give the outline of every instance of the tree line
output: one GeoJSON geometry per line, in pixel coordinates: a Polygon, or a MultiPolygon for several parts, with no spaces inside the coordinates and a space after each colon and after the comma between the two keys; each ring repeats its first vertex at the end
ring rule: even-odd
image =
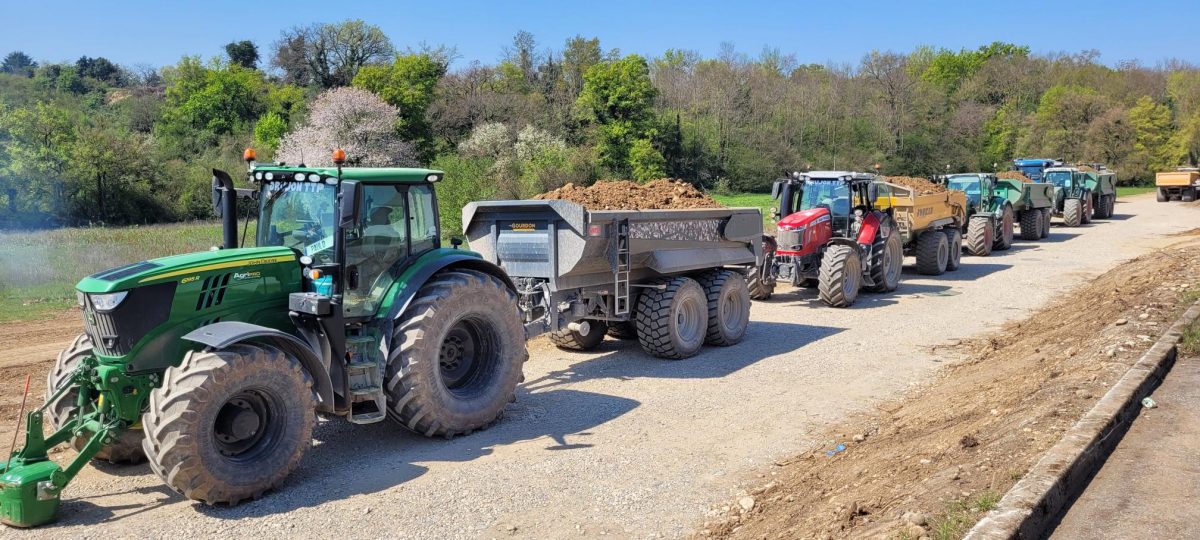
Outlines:
{"type": "Polygon", "coordinates": [[[650,179],[671,176],[717,191],[762,191],[787,170],[803,168],[866,169],[879,162],[887,174],[922,176],[944,172],[1004,169],[1013,157],[1031,156],[1107,164],[1124,184],[1151,181],[1154,173],[1200,160],[1200,69],[1176,60],[1149,67],[1132,62],[1106,67],[1096,52],[1038,55],[1018,44],[994,43],[957,51],[924,46],[907,53],[871,50],[855,65],[805,64],[773,47],[750,56],[726,44],[713,59],[685,49],[671,49],[651,58],[604,48],[599,39],[577,36],[556,47],[540,45],[532,34],[519,31],[494,65],[474,62],[451,69],[459,57],[452,47],[421,44],[400,50],[379,27],[357,19],[285,29],[275,42],[262,46],[248,39],[227,44],[218,58],[185,57],[170,67],[120,66],[104,58],[83,56],[73,63],[40,63],[20,50],[7,54],[0,65],[0,227],[145,223],[210,218],[208,188],[212,168],[238,169],[241,148],[254,145],[260,158],[315,165],[326,162],[331,145],[347,148],[351,163],[366,166],[428,166],[448,172],[439,190],[449,231],[457,229],[457,208],[473,199],[527,197],[570,182],[585,184],[607,178],[650,179]]]}

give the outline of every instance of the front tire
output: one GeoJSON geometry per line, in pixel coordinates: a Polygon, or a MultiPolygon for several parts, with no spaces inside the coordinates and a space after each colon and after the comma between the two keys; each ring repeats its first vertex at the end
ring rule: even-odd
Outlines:
{"type": "Polygon", "coordinates": [[[978,218],[969,220],[968,228],[965,239],[968,252],[972,255],[984,257],[990,255],[994,242],[994,228],[990,219],[978,218]]]}
{"type": "Polygon", "coordinates": [[[699,276],[698,281],[703,288],[707,299],[707,313],[708,321],[704,344],[719,346],[728,346],[736,344],[743,339],[748,327],[751,301],[746,281],[740,272],[729,270],[715,270],[699,276]]]}
{"type": "Polygon", "coordinates": [[[869,288],[873,292],[890,292],[896,290],[898,287],[903,264],[903,248],[902,243],[898,235],[894,233],[883,239],[877,239],[872,248],[871,277],[874,284],[869,288]]]}
{"type": "Polygon", "coordinates": [[[271,347],[248,344],[237,344],[224,349],[189,353],[180,365],[166,369],[161,387],[151,392],[148,410],[142,417],[146,435],[143,446],[153,471],[172,489],[190,499],[212,504],[236,504],[243,500],[257,498],[283,481],[296,467],[311,444],[316,402],[310,377],[296,360],[271,347]]]}
{"type": "MultiPolygon", "coordinates": [[[[65,384],[78,367],[81,361],[92,353],[93,345],[87,335],[80,335],[65,349],[59,353],[55,364],[47,376],[47,390],[46,397],[50,397],[61,385],[65,384]]],[[[138,464],[147,458],[142,449],[143,431],[139,428],[127,428],[121,432],[113,443],[103,446],[93,459],[118,464],[138,464]]],[[[78,389],[72,388],[47,405],[48,419],[52,430],[56,431],[65,425],[77,411],[78,389]]],[[[84,436],[71,438],[71,445],[78,451],[83,449],[90,437],[84,436]]]]}
{"type": "Polygon", "coordinates": [[[389,417],[409,429],[426,436],[451,437],[487,427],[500,418],[506,405],[514,399],[515,388],[523,378],[522,367],[528,355],[514,293],[496,277],[478,271],[457,269],[437,274],[422,286],[395,328],[386,374],[389,417]]]}
{"type": "Polygon", "coordinates": [[[1001,231],[994,241],[993,250],[998,251],[1006,250],[1010,248],[1013,242],[1014,217],[1012,208],[1008,205],[1004,205],[999,225],[1001,231]]]}
{"type": "Polygon", "coordinates": [[[834,307],[847,307],[853,304],[858,296],[862,280],[861,261],[854,247],[842,244],[835,244],[827,248],[822,258],[819,275],[818,292],[818,297],[828,305],[834,307]]]}
{"type": "Polygon", "coordinates": [[[949,257],[949,246],[946,235],[939,230],[928,230],[921,233],[917,238],[916,253],[916,266],[919,273],[925,275],[942,275],[946,270],[949,257]]]}
{"type": "Polygon", "coordinates": [[[1064,201],[1063,219],[1066,226],[1071,227],[1077,227],[1081,225],[1082,221],[1083,203],[1078,199],[1068,199],[1064,201]]]}
{"type": "Polygon", "coordinates": [[[657,283],[664,287],[647,289],[640,294],[638,299],[636,321],[639,344],[648,354],[667,359],[681,359],[691,357],[698,353],[705,340],[708,326],[708,303],[704,290],[699,283],[688,277],[678,276],[661,280],[657,283]]]}

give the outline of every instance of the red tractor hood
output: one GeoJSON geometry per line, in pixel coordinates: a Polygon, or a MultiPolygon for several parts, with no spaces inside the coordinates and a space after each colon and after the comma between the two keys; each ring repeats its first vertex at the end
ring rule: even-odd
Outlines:
{"type": "Polygon", "coordinates": [[[793,228],[806,227],[814,223],[823,218],[828,219],[830,211],[826,208],[814,208],[812,209],[796,212],[789,215],[780,220],[777,225],[780,227],[793,228]]]}

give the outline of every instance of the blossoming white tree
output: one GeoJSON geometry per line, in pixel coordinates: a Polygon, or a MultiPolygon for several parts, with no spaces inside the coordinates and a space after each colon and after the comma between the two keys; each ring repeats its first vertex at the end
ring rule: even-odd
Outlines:
{"type": "Polygon", "coordinates": [[[415,150],[411,144],[400,139],[396,130],[397,108],[388,104],[370,92],[353,88],[336,88],[320,94],[312,104],[307,122],[282,138],[276,159],[291,164],[304,164],[308,166],[332,166],[332,151],[336,148],[344,148],[349,166],[381,167],[386,166],[413,166],[417,164],[415,150]]]}

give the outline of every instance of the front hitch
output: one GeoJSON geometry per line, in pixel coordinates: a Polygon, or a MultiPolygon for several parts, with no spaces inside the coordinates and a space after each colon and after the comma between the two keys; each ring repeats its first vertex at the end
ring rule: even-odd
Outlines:
{"type": "MultiPolygon", "coordinates": [[[[48,438],[43,435],[43,415],[45,405],[27,414],[26,422],[25,445],[20,451],[13,453],[7,461],[0,461],[0,524],[24,528],[35,527],[56,520],[62,490],[105,445],[111,443],[123,427],[120,421],[101,422],[102,413],[98,411],[76,415],[48,438]],[[92,435],[73,461],[64,469],[48,458],[48,450],[86,432],[92,435]]],[[[69,382],[58,389],[46,402],[48,404],[77,384],[77,379],[86,376],[81,369],[69,382]]]]}

